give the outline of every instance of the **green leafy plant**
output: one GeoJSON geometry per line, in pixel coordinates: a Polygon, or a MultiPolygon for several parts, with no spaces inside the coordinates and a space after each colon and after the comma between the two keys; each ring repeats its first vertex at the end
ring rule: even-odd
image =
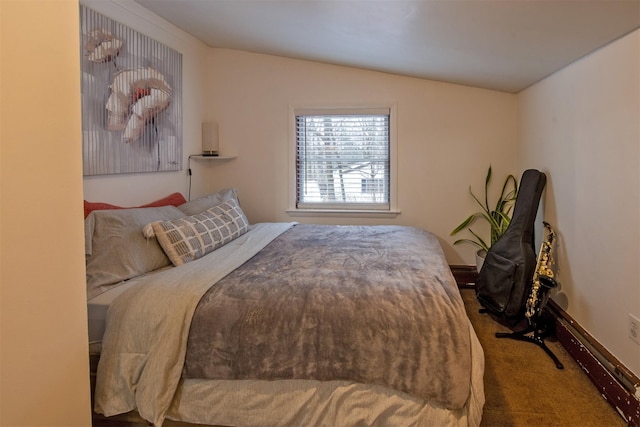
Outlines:
{"type": "Polygon", "coordinates": [[[514,175],[509,175],[505,178],[501,191],[493,209],[490,208],[489,201],[489,188],[492,176],[492,169],[490,165],[485,179],[484,192],[484,201],[481,201],[472,191],[469,186],[469,192],[473,198],[482,209],[472,214],[453,230],[450,235],[452,236],[466,229],[473,235],[475,239],[458,239],[453,244],[468,243],[486,251],[502,236],[510,224],[512,211],[517,196],[518,188],[518,182],[514,175]],[[484,219],[490,225],[490,240],[489,244],[469,227],[479,219],[484,219]]]}

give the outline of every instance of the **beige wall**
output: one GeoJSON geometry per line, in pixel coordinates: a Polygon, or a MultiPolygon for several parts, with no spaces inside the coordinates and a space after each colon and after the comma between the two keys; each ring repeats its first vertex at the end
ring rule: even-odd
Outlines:
{"type": "Polygon", "coordinates": [[[559,293],[553,298],[575,319],[636,374],[640,376],[640,346],[628,337],[628,312],[640,318],[640,130],[640,31],[636,31],[575,63],[519,94],[519,140],[523,167],[542,167],[548,176],[545,204],[545,217],[557,230],[559,236],[557,258],[559,293]]]}
{"type": "Polygon", "coordinates": [[[517,171],[514,161],[516,152],[516,96],[505,93],[342,67],[223,49],[213,49],[209,56],[208,69],[207,116],[220,123],[220,153],[239,156],[231,162],[199,164],[194,170],[194,178],[207,174],[206,187],[194,187],[198,194],[228,186],[237,186],[242,206],[251,221],[293,221],[323,223],[387,223],[413,225],[428,229],[440,237],[450,262],[474,264],[473,247],[451,246],[450,231],[469,214],[477,209],[467,191],[470,184],[480,193],[489,163],[500,177],[517,171]],[[394,219],[352,218],[290,217],[287,213],[291,184],[288,171],[292,161],[290,108],[303,106],[357,106],[393,104],[397,109],[397,130],[398,204],[401,214],[394,219]]]}
{"type": "Polygon", "coordinates": [[[82,214],[82,160],[80,148],[80,90],[78,44],[78,0],[44,1],[3,0],[0,4],[1,72],[0,223],[0,426],[90,426],[90,414],[82,214]]]}

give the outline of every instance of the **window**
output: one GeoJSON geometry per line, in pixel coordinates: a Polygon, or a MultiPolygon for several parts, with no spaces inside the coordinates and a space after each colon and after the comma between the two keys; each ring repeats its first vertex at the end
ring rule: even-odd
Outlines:
{"type": "Polygon", "coordinates": [[[295,111],[296,183],[296,209],[356,210],[390,210],[390,109],[378,109],[339,110],[323,111],[295,111]]]}

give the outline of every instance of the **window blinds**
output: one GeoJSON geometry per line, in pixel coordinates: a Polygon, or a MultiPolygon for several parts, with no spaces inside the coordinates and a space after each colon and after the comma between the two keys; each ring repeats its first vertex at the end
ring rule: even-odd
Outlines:
{"type": "Polygon", "coordinates": [[[367,209],[389,210],[390,166],[389,109],[342,111],[317,111],[297,112],[295,117],[296,133],[296,182],[297,194],[296,207],[300,209],[367,209]]]}

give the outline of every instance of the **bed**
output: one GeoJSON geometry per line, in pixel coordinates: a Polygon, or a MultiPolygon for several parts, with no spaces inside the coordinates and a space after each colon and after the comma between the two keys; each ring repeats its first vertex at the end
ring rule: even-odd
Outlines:
{"type": "Polygon", "coordinates": [[[437,238],[427,231],[407,226],[333,226],[286,223],[249,224],[240,207],[235,190],[228,189],[181,205],[92,211],[85,220],[89,325],[91,346],[100,350],[94,399],[94,411],[107,417],[133,412],[157,427],[170,420],[198,425],[257,426],[445,425],[479,426],[484,402],[483,382],[484,356],[437,238]]]}

